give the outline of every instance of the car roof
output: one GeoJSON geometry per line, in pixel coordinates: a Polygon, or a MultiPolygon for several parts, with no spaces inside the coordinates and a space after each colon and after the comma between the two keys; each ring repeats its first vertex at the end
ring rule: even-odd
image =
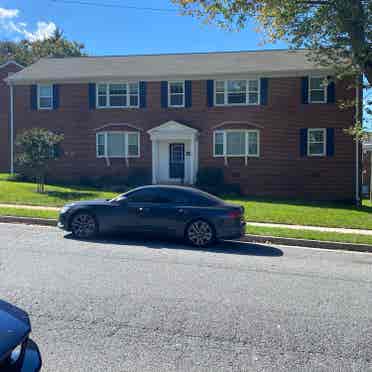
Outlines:
{"type": "Polygon", "coordinates": [[[141,186],[131,190],[127,190],[130,192],[135,190],[150,189],[160,189],[169,190],[182,191],[194,193],[203,194],[208,194],[203,191],[193,187],[188,186],[174,185],[144,185],[146,186],[141,186]]]}

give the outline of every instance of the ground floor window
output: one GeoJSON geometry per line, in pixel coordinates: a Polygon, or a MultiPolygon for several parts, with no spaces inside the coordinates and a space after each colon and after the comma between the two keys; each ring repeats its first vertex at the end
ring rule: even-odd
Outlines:
{"type": "Polygon", "coordinates": [[[322,128],[309,128],[308,130],[307,143],[307,150],[308,156],[325,156],[326,154],[326,129],[322,128]]]}
{"type": "Polygon", "coordinates": [[[214,157],[228,157],[259,156],[259,130],[220,130],[214,132],[214,157]]]}
{"type": "Polygon", "coordinates": [[[121,158],[134,157],[140,157],[140,137],[138,132],[116,131],[112,131],[110,132],[101,132],[97,133],[96,138],[96,147],[97,157],[121,158]]]}

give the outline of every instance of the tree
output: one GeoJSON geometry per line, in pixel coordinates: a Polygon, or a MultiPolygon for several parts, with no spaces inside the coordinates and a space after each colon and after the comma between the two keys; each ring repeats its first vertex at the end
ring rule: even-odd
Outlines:
{"type": "MultiPolygon", "coordinates": [[[[259,25],[267,41],[274,42],[278,40],[285,40],[293,48],[309,48],[309,58],[321,65],[329,67],[335,71],[335,78],[348,78],[351,83],[350,88],[356,90],[356,99],[351,102],[339,102],[340,106],[345,107],[355,106],[355,120],[347,131],[353,138],[357,145],[357,150],[365,135],[360,113],[362,102],[359,93],[362,87],[361,76],[364,76],[366,83],[363,88],[370,89],[372,85],[372,0],[367,0],[171,0],[181,6],[185,14],[190,14],[204,19],[208,22],[216,22],[219,26],[230,29],[240,29],[244,27],[249,19],[255,20],[259,25]]],[[[369,100],[366,104],[365,111],[367,115],[371,113],[369,100]]]]}
{"type": "Polygon", "coordinates": [[[64,137],[60,134],[56,134],[48,130],[39,128],[33,128],[18,135],[16,139],[16,163],[17,171],[25,176],[34,177],[37,183],[37,192],[44,192],[45,176],[52,162],[59,157],[59,153],[58,148],[64,137]]]}
{"type": "Polygon", "coordinates": [[[297,48],[302,47],[310,49],[314,58],[323,65],[336,67],[339,72],[351,75],[364,74],[370,86],[372,82],[372,2],[368,0],[223,0],[172,0],[173,2],[181,5],[185,13],[203,17],[208,21],[214,21],[222,27],[235,28],[243,28],[249,18],[253,18],[260,24],[263,31],[269,41],[286,40],[290,46],[297,48]]]}
{"type": "Polygon", "coordinates": [[[31,64],[43,57],[73,57],[85,55],[84,48],[84,44],[67,40],[60,29],[56,29],[51,37],[47,39],[34,41],[24,40],[19,42],[7,41],[0,41],[0,64],[8,60],[14,60],[22,65],[26,66],[31,64]]]}

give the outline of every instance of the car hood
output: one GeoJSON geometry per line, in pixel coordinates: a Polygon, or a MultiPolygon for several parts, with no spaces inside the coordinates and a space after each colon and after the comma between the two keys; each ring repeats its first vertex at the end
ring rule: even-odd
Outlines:
{"type": "Polygon", "coordinates": [[[72,207],[89,206],[108,205],[109,205],[113,204],[109,201],[111,200],[102,199],[98,199],[96,200],[89,200],[79,201],[71,203],[65,205],[65,207],[72,207]]]}
{"type": "Polygon", "coordinates": [[[8,354],[26,338],[31,331],[31,327],[29,318],[26,312],[4,301],[0,300],[0,361],[4,359],[8,354]]]}

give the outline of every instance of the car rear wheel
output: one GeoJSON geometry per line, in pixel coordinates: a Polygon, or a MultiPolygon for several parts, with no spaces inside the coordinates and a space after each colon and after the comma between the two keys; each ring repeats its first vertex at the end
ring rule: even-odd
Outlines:
{"type": "Polygon", "coordinates": [[[78,213],[72,217],[71,226],[71,230],[74,237],[79,238],[88,239],[93,237],[97,234],[98,227],[97,223],[93,215],[83,212],[85,213],[78,213]]]}
{"type": "Polygon", "coordinates": [[[189,224],[186,230],[186,238],[188,242],[195,246],[204,247],[209,245],[213,243],[215,239],[215,235],[214,230],[210,223],[204,220],[199,219],[189,224]]]}

